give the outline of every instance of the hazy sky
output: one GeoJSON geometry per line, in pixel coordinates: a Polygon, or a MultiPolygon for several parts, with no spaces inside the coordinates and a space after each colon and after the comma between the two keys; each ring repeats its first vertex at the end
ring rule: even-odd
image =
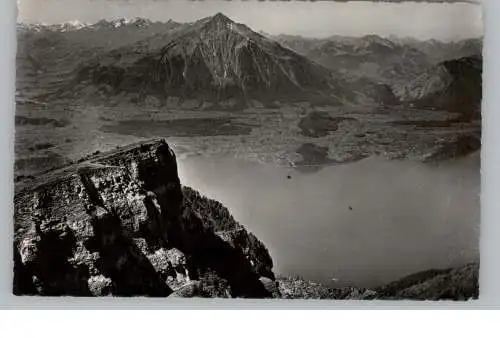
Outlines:
{"type": "Polygon", "coordinates": [[[369,34],[407,36],[423,39],[435,38],[445,40],[482,36],[482,6],[468,3],[421,3],[411,2],[395,3],[362,1],[342,2],[298,2],[216,1],[132,0],[18,0],[19,12],[18,21],[32,23],[61,23],[75,20],[90,23],[103,19],[142,17],[160,21],[172,20],[182,22],[194,21],[200,18],[222,12],[236,21],[246,24],[256,31],[261,30],[271,34],[294,34],[312,37],[324,37],[336,34],[340,35],[357,36],[369,34]]]}

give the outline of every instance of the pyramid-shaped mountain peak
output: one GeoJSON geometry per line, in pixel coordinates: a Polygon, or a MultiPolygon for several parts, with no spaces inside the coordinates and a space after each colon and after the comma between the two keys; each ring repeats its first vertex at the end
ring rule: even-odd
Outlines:
{"type": "Polygon", "coordinates": [[[201,25],[201,26],[207,28],[205,27],[215,28],[213,27],[222,28],[228,28],[234,24],[236,24],[235,22],[225,15],[221,13],[218,13],[212,16],[208,17],[207,17],[198,21],[201,25]]]}
{"type": "MultiPolygon", "coordinates": [[[[210,34],[221,35],[232,34],[236,35],[243,36],[247,39],[251,39],[256,37],[257,33],[256,33],[248,27],[243,24],[234,21],[225,15],[220,12],[212,16],[206,17],[197,21],[194,25],[194,35],[199,33],[204,34],[208,33],[210,34]]],[[[188,33],[192,34],[193,30],[188,33]]],[[[227,37],[223,38],[226,39],[227,37]]]]}
{"type": "MultiPolygon", "coordinates": [[[[255,32],[245,25],[236,23],[220,12],[213,16],[201,19],[193,24],[182,27],[172,34],[165,45],[146,56],[141,53],[140,60],[132,58],[120,62],[116,67],[117,74],[121,74],[120,82],[106,78],[106,83],[117,83],[117,92],[126,92],[137,96],[137,102],[142,102],[146,96],[156,97],[162,102],[171,97],[187,99],[196,99],[212,102],[228,100],[246,102],[250,100],[256,100],[262,103],[293,98],[305,100],[330,97],[331,87],[329,71],[298,54],[255,32]]],[[[92,65],[86,68],[79,78],[88,78],[96,85],[102,86],[104,77],[99,77],[104,71],[104,67],[92,65]]],[[[108,60],[115,60],[114,55],[110,55],[108,60]]]]}
{"type": "Polygon", "coordinates": [[[213,16],[212,15],[211,21],[221,22],[225,22],[229,23],[234,22],[231,19],[222,13],[220,12],[218,12],[218,13],[213,16]]]}

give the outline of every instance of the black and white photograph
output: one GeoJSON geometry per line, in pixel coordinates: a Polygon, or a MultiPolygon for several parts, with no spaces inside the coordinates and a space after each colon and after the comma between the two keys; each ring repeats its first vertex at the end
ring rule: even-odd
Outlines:
{"type": "Polygon", "coordinates": [[[18,0],[15,106],[13,252],[13,296],[129,297],[200,298],[295,300],[357,300],[470,301],[479,298],[481,165],[483,42],[482,1],[334,1],[18,0]]]}

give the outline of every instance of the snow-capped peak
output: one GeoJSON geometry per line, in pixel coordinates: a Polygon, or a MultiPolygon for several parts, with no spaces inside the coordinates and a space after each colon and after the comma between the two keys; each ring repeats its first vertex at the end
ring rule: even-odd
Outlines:
{"type": "Polygon", "coordinates": [[[110,28],[119,28],[130,25],[134,25],[140,28],[148,26],[153,22],[149,20],[137,17],[133,18],[124,18],[120,19],[108,20],[103,19],[98,22],[94,23],[83,22],[78,20],[74,20],[58,24],[38,23],[33,24],[25,23],[18,23],[18,28],[23,28],[35,31],[49,30],[65,32],[70,31],[79,30],[85,28],[95,29],[110,28]]]}
{"type": "Polygon", "coordinates": [[[73,30],[77,30],[85,27],[89,24],[88,23],[84,23],[78,20],[71,20],[73,21],[66,22],[60,25],[61,30],[64,31],[73,30]]]}
{"type": "Polygon", "coordinates": [[[152,22],[151,21],[147,19],[136,17],[132,18],[126,18],[118,19],[110,21],[111,24],[116,28],[122,27],[128,25],[133,24],[139,27],[143,27],[148,25],[152,22]]]}

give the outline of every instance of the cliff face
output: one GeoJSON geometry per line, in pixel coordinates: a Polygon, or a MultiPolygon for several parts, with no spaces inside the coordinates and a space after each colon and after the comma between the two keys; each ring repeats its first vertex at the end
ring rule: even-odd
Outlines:
{"type": "Polygon", "coordinates": [[[16,188],[14,223],[14,277],[13,290],[15,295],[130,296],[227,297],[325,299],[441,299],[464,300],[478,297],[478,264],[472,264],[456,269],[423,271],[373,290],[350,288],[333,289],[313,282],[296,278],[275,278],[272,259],[263,243],[236,221],[222,204],[204,197],[190,187],[182,187],[179,181],[175,155],[164,140],[141,143],[102,154],[95,154],[63,168],[43,173],[36,178],[19,182],[16,188]]]}
{"type": "Polygon", "coordinates": [[[189,188],[182,188],[178,178],[175,154],[164,141],[152,141],[102,154],[97,154],[61,169],[45,173],[33,180],[20,182],[16,188],[14,221],[15,225],[14,246],[14,294],[95,296],[108,295],[130,296],[134,295],[165,296],[172,294],[180,296],[267,297],[272,295],[258,278],[264,277],[274,280],[272,261],[263,244],[236,222],[222,206],[201,196],[189,188]],[[224,227],[216,226],[207,221],[217,213],[227,215],[224,227]]]}

